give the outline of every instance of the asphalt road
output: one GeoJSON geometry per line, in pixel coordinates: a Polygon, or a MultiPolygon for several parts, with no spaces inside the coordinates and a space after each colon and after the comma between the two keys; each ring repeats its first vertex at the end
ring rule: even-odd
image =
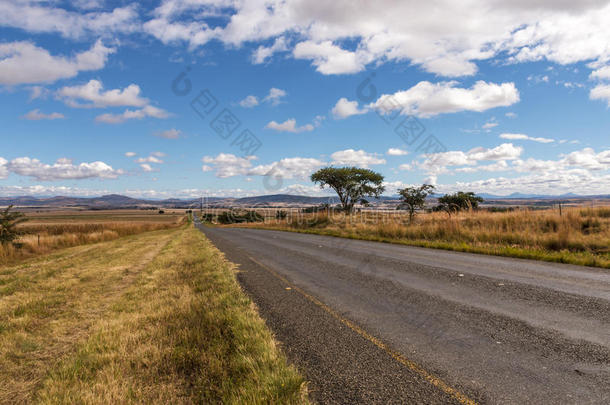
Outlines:
{"type": "Polygon", "coordinates": [[[296,233],[233,228],[209,228],[198,225],[228,259],[240,265],[238,278],[244,289],[252,298],[291,361],[301,369],[309,381],[312,399],[321,403],[399,403],[610,404],[610,272],[599,269],[411,247],[296,233]]]}

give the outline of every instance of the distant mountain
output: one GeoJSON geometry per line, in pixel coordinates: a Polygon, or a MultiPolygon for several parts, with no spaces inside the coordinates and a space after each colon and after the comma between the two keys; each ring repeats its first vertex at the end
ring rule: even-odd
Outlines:
{"type": "MultiPolygon", "coordinates": [[[[278,194],[238,198],[228,197],[205,197],[202,202],[201,198],[191,199],[181,199],[173,198],[161,200],[139,199],[117,194],[111,194],[98,197],[70,197],[66,196],[44,197],[23,196],[11,197],[0,197],[0,206],[13,205],[23,207],[48,207],[52,208],[69,207],[78,207],[94,209],[127,208],[199,208],[203,201],[204,207],[295,207],[325,204],[339,204],[338,198],[333,196],[321,197],[313,197],[300,195],[278,194]]],[[[525,203],[532,202],[536,200],[571,200],[610,199],[610,195],[582,196],[571,194],[555,196],[515,193],[505,196],[482,193],[478,194],[488,202],[496,202],[516,200],[521,200],[525,203]]],[[[372,198],[368,200],[374,205],[393,205],[398,201],[398,196],[383,196],[378,199],[372,198]]],[[[431,198],[439,197],[435,195],[431,198]]]]}

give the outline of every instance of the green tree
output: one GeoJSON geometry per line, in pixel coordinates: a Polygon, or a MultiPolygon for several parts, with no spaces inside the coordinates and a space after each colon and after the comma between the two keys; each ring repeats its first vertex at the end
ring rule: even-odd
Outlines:
{"type": "Polygon", "coordinates": [[[317,184],[322,188],[327,186],[335,190],[339,198],[342,209],[350,213],[357,202],[368,203],[363,197],[373,197],[377,198],[382,194],[385,189],[383,182],[384,178],[381,174],[368,169],[353,167],[343,167],[341,168],[327,167],[319,170],[311,175],[311,181],[317,184]]]}
{"type": "Polygon", "coordinates": [[[477,209],[479,204],[485,200],[481,197],[477,196],[472,192],[463,192],[459,191],[453,194],[447,194],[443,196],[438,199],[439,205],[439,209],[445,210],[450,216],[451,212],[455,212],[466,209],[477,209]]]}
{"type": "Polygon", "coordinates": [[[4,245],[12,242],[19,236],[21,232],[17,228],[18,225],[26,221],[24,213],[12,211],[13,205],[10,205],[4,210],[0,212],[0,243],[4,245]]]}
{"type": "Polygon", "coordinates": [[[418,187],[409,187],[397,190],[402,201],[396,209],[407,209],[409,213],[409,221],[410,223],[415,215],[417,209],[422,209],[425,205],[425,199],[434,192],[435,186],[428,184],[424,184],[418,187]]]}

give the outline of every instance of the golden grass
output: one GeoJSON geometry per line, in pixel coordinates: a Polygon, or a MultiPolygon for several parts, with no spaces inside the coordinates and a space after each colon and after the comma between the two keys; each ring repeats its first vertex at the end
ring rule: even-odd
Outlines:
{"type": "Polygon", "coordinates": [[[77,403],[96,404],[119,403],[306,403],[304,382],[293,367],[289,366],[250,301],[240,289],[234,276],[235,267],[199,232],[191,227],[184,227],[140,234],[94,245],[73,247],[10,267],[0,268],[0,403],[77,403]]]}
{"type": "Polygon", "coordinates": [[[291,211],[285,221],[267,217],[264,223],[252,223],[239,226],[268,228],[380,241],[454,250],[551,261],[610,268],[610,207],[584,208],[564,208],[562,215],[556,210],[517,210],[510,212],[491,212],[483,210],[456,214],[449,217],[445,212],[419,214],[411,225],[406,214],[393,212],[385,213],[362,212],[347,216],[341,213],[299,214],[291,211]]]}
{"type": "Polygon", "coordinates": [[[25,233],[16,241],[18,246],[8,245],[0,245],[0,264],[6,264],[34,256],[48,253],[54,250],[74,246],[113,240],[125,236],[162,229],[167,229],[178,226],[186,221],[184,214],[175,215],[143,214],[139,211],[128,211],[130,212],[103,211],[81,212],[82,213],[47,212],[43,215],[28,214],[28,220],[18,228],[25,233]]]}

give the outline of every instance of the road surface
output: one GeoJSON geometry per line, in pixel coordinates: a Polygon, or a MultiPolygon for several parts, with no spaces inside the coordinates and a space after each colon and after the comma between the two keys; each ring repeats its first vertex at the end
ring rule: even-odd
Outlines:
{"type": "Polygon", "coordinates": [[[238,278],[244,289],[252,298],[291,361],[301,369],[310,383],[309,389],[314,400],[321,403],[403,403],[610,404],[610,272],[599,269],[428,249],[297,233],[248,229],[201,227],[210,240],[240,267],[238,278]]]}

